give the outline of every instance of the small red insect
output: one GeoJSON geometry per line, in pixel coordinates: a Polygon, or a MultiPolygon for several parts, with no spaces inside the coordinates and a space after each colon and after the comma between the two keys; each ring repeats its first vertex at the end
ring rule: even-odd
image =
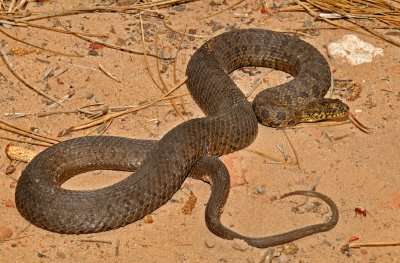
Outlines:
{"type": "Polygon", "coordinates": [[[58,78],[56,78],[57,83],[60,84],[64,84],[64,81],[62,79],[58,78]]]}
{"type": "Polygon", "coordinates": [[[89,44],[89,48],[94,50],[96,49],[100,49],[104,48],[104,45],[96,42],[92,42],[89,44]]]}
{"type": "Polygon", "coordinates": [[[354,209],[354,210],[356,214],[356,216],[359,215],[365,217],[366,217],[367,213],[366,209],[358,208],[358,207],[354,209]]]}
{"type": "Polygon", "coordinates": [[[355,236],[353,236],[349,238],[348,243],[349,243],[359,240],[359,237],[355,236]]]}

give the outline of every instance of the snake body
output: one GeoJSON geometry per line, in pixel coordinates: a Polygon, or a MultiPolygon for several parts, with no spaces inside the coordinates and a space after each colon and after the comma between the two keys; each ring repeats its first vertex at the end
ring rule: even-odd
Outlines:
{"type": "MultiPolygon", "coordinates": [[[[257,134],[258,120],[265,124],[277,127],[292,125],[305,120],[297,110],[311,104],[318,105],[323,103],[322,98],[328,90],[331,78],[328,64],[321,54],[313,47],[300,39],[281,33],[258,29],[247,29],[227,32],[209,40],[194,53],[187,66],[187,85],[191,95],[207,117],[187,121],[174,128],[158,141],[137,140],[110,136],[82,137],[65,141],[45,150],[33,159],[24,170],[18,182],[16,190],[16,205],[21,215],[36,226],[55,232],[76,234],[98,232],[117,228],[126,225],[142,218],[167,202],[180,187],[188,175],[202,179],[208,174],[212,187],[212,194],[206,210],[206,222],[211,231],[224,238],[240,238],[255,246],[264,247],[285,243],[316,232],[325,231],[333,227],[338,219],[337,208],[327,196],[312,192],[295,192],[294,194],[312,195],[321,198],[328,203],[332,210],[332,218],[328,223],[316,225],[275,236],[255,239],[243,236],[223,226],[219,219],[229,191],[229,177],[224,166],[216,157],[242,149],[252,143],[257,134]],[[228,74],[234,70],[244,66],[262,66],[284,71],[294,76],[293,80],[274,88],[266,90],[258,94],[252,106],[228,74]],[[108,170],[135,171],[132,175],[113,185],[100,189],[85,191],[66,190],[60,187],[64,182],[75,175],[93,170],[108,170]]],[[[338,101],[331,101],[334,105],[338,101]]]]}

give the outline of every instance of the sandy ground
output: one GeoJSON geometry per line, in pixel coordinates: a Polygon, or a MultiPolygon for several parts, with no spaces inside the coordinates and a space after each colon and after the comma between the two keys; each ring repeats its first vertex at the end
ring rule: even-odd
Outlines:
{"type": "MultiPolygon", "coordinates": [[[[12,175],[6,175],[4,171],[10,163],[2,150],[0,154],[0,228],[12,230],[12,237],[0,243],[0,262],[271,262],[374,262],[400,262],[400,247],[387,247],[355,249],[344,255],[339,250],[351,237],[358,237],[360,242],[377,242],[400,241],[400,182],[400,134],[400,93],[398,89],[400,70],[399,49],[369,35],[356,33],[358,37],[384,50],[383,56],[376,56],[371,63],[352,66],[344,60],[328,58],[326,46],[346,34],[356,34],[345,30],[313,30],[299,36],[314,46],[329,60],[335,79],[354,80],[362,85],[360,97],[348,103],[359,120],[372,129],[372,133],[366,135],[349,123],[334,126],[308,125],[304,128],[286,130],[287,138],[283,131],[260,126],[258,138],[249,148],[221,158],[228,165],[232,178],[231,193],[222,218],[226,225],[246,235],[265,236],[324,221],[329,218],[328,208],[317,199],[293,198],[277,201],[281,194],[294,190],[315,188],[336,201],[340,214],[340,219],[335,229],[298,240],[289,245],[263,249],[252,248],[238,242],[224,240],[211,234],[204,223],[204,209],[210,192],[209,185],[188,178],[171,201],[154,212],[151,217],[113,231],[88,235],[62,235],[48,232],[31,225],[20,216],[14,204],[15,183],[26,164],[20,164],[12,175]],[[189,198],[190,190],[198,198],[191,214],[183,214],[181,209],[189,198]],[[289,163],[276,163],[247,149],[258,151],[282,160],[286,157],[289,163]],[[366,216],[356,215],[355,208],[366,209],[366,216]],[[296,151],[299,165],[291,165],[296,151]],[[297,212],[292,209],[302,204],[297,212]]],[[[2,119],[25,129],[38,129],[38,133],[55,137],[63,129],[90,121],[84,113],[54,114],[41,117],[37,113],[73,110],[100,102],[106,107],[137,105],[144,101],[159,98],[162,94],[149,76],[143,56],[100,47],[93,49],[89,42],[67,35],[43,30],[12,27],[8,32],[24,40],[66,53],[79,52],[83,57],[69,57],[29,48],[2,35],[1,42],[16,70],[33,84],[48,93],[59,98],[67,97],[62,108],[49,102],[20,83],[1,62],[0,65],[0,106],[2,119]],[[99,70],[99,63],[121,82],[115,81],[99,70]],[[45,74],[52,68],[58,73],[67,70],[60,75],[44,79],[45,74]],[[12,48],[33,52],[21,56],[10,52],[12,48]],[[25,117],[6,117],[10,113],[27,113],[25,117]]],[[[186,22],[188,32],[197,36],[185,38],[177,60],[177,81],[182,80],[187,63],[191,55],[208,37],[235,28],[248,28],[252,27],[282,30],[293,27],[326,25],[303,13],[283,13],[261,14],[257,1],[246,1],[232,9],[206,19],[201,18],[224,8],[235,1],[198,1],[161,10],[163,17],[144,13],[143,20],[148,51],[155,54],[156,35],[160,53],[165,56],[175,56],[181,37],[165,27],[164,23],[183,33],[186,22]]],[[[201,111],[188,95],[183,100],[185,113],[182,119],[167,101],[114,120],[104,133],[134,138],[159,139],[168,131],[186,119],[204,116],[201,111]]],[[[109,35],[103,41],[136,50],[142,51],[139,18],[130,14],[106,13],[100,14],[85,14],[46,19],[34,22],[52,27],[63,26],[72,30],[109,35]]],[[[255,92],[287,81],[288,75],[263,69],[247,69],[231,74],[245,93],[249,92],[256,81],[263,81],[255,92]]],[[[100,171],[77,177],[66,183],[65,187],[76,189],[92,189],[111,184],[128,175],[100,171]]],[[[71,0],[29,4],[30,10],[59,10],[75,7],[82,7],[108,1],[92,1],[86,4],[71,0]]],[[[161,61],[160,69],[162,77],[171,88],[174,84],[173,63],[161,61]]],[[[95,127],[61,137],[61,140],[100,132],[95,127]]],[[[159,83],[155,58],[148,57],[150,69],[159,83]]],[[[1,149],[5,148],[9,141],[0,139],[1,149]]],[[[0,136],[13,136],[8,132],[0,130],[0,136]]],[[[182,86],[175,94],[186,92],[186,86],[182,86]]],[[[43,147],[35,146],[31,148],[40,151],[43,147]]]]}

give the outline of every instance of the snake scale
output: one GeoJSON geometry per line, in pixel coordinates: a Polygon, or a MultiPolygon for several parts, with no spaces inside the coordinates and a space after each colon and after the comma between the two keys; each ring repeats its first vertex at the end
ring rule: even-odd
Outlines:
{"type": "Polygon", "coordinates": [[[338,211],[333,201],[326,196],[313,191],[300,191],[288,193],[282,197],[299,194],[317,197],[325,201],[332,210],[331,219],[325,223],[309,226],[274,236],[253,238],[241,235],[223,226],[220,217],[229,192],[229,175],[225,167],[217,157],[245,148],[253,142],[258,132],[258,122],[275,127],[285,127],[302,122],[322,120],[345,114],[348,110],[347,106],[338,100],[322,99],[330,87],[331,79],[329,66],[323,56],[311,45],[295,37],[282,33],[260,29],[243,29],[224,33],[209,40],[194,53],[187,66],[187,86],[192,97],[207,116],[187,121],[174,128],[158,141],[137,140],[110,136],[93,136],[76,138],[62,142],[43,151],[31,161],[23,171],[16,188],[16,205],[21,215],[34,225],[47,230],[62,233],[75,234],[99,232],[118,228],[138,220],[165,204],[178,190],[187,176],[210,181],[212,192],[206,208],[206,224],[213,233],[225,239],[241,238],[253,246],[266,247],[286,243],[305,236],[333,228],[338,220],[338,211]],[[294,77],[291,81],[259,93],[251,104],[229,76],[230,72],[243,66],[254,66],[267,67],[286,72],[294,77]],[[130,171],[134,173],[118,183],[100,189],[84,191],[66,190],[60,186],[74,175],[93,170],[113,170],[130,171]]]}

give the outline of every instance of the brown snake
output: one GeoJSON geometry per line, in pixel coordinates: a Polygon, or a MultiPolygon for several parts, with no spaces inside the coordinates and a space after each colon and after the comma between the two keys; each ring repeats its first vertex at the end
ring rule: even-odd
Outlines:
{"type": "Polygon", "coordinates": [[[22,216],[38,227],[61,233],[89,233],[110,230],[126,225],[142,218],[167,202],[180,187],[188,175],[200,179],[211,180],[212,193],[206,209],[206,224],[213,233],[225,239],[239,238],[254,246],[265,247],[286,243],[305,236],[333,228],[339,219],[336,205],[327,196],[311,191],[295,191],[282,196],[305,195],[320,198],[330,206],[332,213],[331,219],[326,223],[309,226],[274,236],[255,238],[243,236],[223,226],[219,220],[229,192],[229,176],[224,165],[216,157],[242,149],[252,143],[257,134],[257,119],[264,124],[279,127],[294,125],[299,122],[321,120],[320,114],[326,120],[349,109],[346,105],[337,100],[323,99],[330,86],[331,75],[327,62],[315,48],[300,39],[281,33],[258,29],[247,29],[227,32],[209,40],[194,53],[187,66],[187,86],[193,98],[207,116],[182,123],[170,131],[160,141],[147,141],[108,136],[81,137],[60,143],[43,151],[28,164],[18,182],[16,190],[16,205],[22,216]],[[232,71],[243,66],[255,66],[268,67],[284,71],[294,76],[294,80],[259,93],[253,103],[253,107],[228,75],[232,71]],[[93,170],[109,170],[136,171],[132,175],[113,185],[100,189],[84,191],[65,190],[60,186],[74,175],[93,170]]]}

